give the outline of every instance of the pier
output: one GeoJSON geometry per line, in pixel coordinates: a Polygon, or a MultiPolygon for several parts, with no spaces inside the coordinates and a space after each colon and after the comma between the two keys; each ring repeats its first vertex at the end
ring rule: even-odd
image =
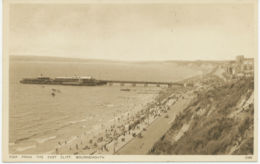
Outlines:
{"type": "Polygon", "coordinates": [[[140,84],[144,86],[145,87],[149,86],[150,85],[154,85],[158,87],[162,86],[166,86],[170,87],[175,86],[183,86],[183,84],[182,83],[172,82],[159,82],[143,81],[129,81],[113,80],[101,80],[104,82],[109,86],[112,86],[114,84],[120,84],[118,85],[123,86],[127,84],[128,84],[132,86],[137,86],[135,85],[140,84]]]}
{"type": "Polygon", "coordinates": [[[119,80],[97,80],[90,76],[78,77],[80,76],[70,77],[59,77],[53,78],[40,76],[36,78],[23,78],[20,82],[20,83],[27,84],[37,84],[44,85],[42,84],[51,85],[63,85],[82,86],[89,86],[106,85],[111,86],[114,84],[118,84],[121,86],[123,86],[127,84],[133,86],[140,85],[140,84],[144,86],[145,87],[153,85],[154,85],[158,87],[163,86],[173,87],[171,86],[184,86],[184,84],[179,82],[164,82],[144,81],[133,81],[125,80],[127,81],[119,80]]]}

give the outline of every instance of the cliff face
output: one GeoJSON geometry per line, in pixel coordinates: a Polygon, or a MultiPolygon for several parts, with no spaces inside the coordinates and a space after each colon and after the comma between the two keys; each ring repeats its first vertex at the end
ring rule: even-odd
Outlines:
{"type": "Polygon", "coordinates": [[[206,83],[204,79],[204,88],[193,92],[197,95],[191,104],[181,113],[177,116],[171,127],[168,131],[154,146],[150,153],[151,154],[181,154],[179,155],[190,154],[212,155],[219,154],[235,154],[246,155],[253,154],[254,110],[254,82],[253,78],[241,79],[237,81],[229,82],[225,82],[217,77],[212,77],[206,80],[206,83]]]}

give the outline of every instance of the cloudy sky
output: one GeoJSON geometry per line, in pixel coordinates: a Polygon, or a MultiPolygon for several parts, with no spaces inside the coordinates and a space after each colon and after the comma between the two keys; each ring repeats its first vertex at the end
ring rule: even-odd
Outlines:
{"type": "Polygon", "coordinates": [[[255,39],[256,33],[255,29],[254,6],[251,4],[95,4],[12,4],[10,7],[10,45],[9,52],[13,55],[27,55],[50,56],[105,59],[116,60],[214,60],[232,59],[237,55],[241,54],[252,58],[255,54],[255,39]]]}

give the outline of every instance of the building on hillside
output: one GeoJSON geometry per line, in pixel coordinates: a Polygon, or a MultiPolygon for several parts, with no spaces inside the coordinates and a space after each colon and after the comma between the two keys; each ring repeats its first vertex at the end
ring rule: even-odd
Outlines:
{"type": "Polygon", "coordinates": [[[237,56],[235,61],[230,61],[226,66],[226,73],[232,76],[237,77],[241,77],[245,76],[247,77],[254,76],[254,59],[252,58],[244,58],[244,56],[240,55],[242,56],[237,56]]]}
{"type": "Polygon", "coordinates": [[[237,69],[236,67],[237,71],[237,75],[242,76],[253,76],[254,74],[254,59],[252,58],[244,58],[244,56],[237,56],[236,61],[237,69]]]}

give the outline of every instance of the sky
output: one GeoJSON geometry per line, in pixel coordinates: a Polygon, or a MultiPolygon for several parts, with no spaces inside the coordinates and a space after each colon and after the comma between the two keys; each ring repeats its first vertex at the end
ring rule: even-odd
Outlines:
{"type": "Polygon", "coordinates": [[[256,36],[254,12],[254,6],[251,4],[240,4],[236,3],[226,4],[173,4],[93,4],[14,4],[10,5],[9,26],[9,51],[11,55],[30,55],[97,59],[120,60],[132,61],[139,60],[226,60],[233,59],[238,55],[244,55],[247,57],[251,57],[255,56],[256,36]]]}

